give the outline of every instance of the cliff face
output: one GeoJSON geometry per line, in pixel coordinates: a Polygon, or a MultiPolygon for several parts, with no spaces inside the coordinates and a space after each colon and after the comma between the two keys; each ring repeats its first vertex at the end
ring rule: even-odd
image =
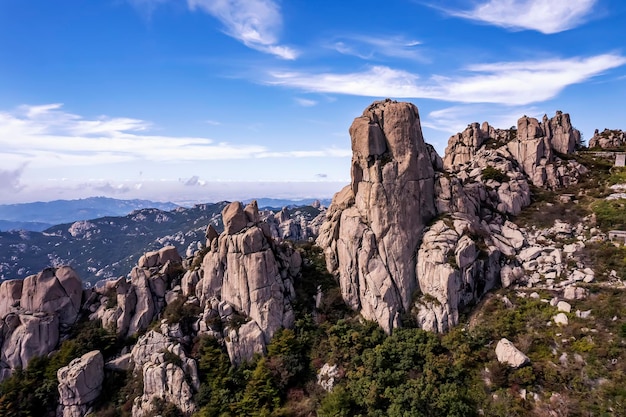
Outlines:
{"type": "Polygon", "coordinates": [[[224,232],[219,236],[213,232],[208,233],[207,247],[211,249],[204,257],[200,274],[204,277],[196,285],[196,294],[205,311],[205,317],[216,316],[230,322],[234,313],[242,315],[250,321],[237,329],[229,329],[229,341],[227,345],[231,359],[236,362],[250,359],[254,353],[262,353],[276,331],[282,327],[288,328],[293,325],[294,317],[291,302],[295,297],[293,282],[299,271],[301,260],[299,253],[286,246],[282,248],[273,242],[268,224],[260,221],[256,201],[243,208],[240,202],[233,202],[223,210],[224,232]]]}
{"type": "Polygon", "coordinates": [[[424,227],[435,216],[434,185],[435,177],[431,157],[432,150],[425,144],[422,135],[418,111],[413,104],[388,101],[374,103],[365,110],[362,116],[355,119],[350,129],[353,152],[351,174],[351,184],[335,196],[327,214],[327,222],[322,226],[317,243],[325,249],[329,270],[338,276],[344,299],[348,305],[370,319],[375,320],[387,331],[400,324],[400,313],[408,308],[417,285],[415,272],[416,254],[424,227]]]}
{"type": "Polygon", "coordinates": [[[353,123],[350,129],[352,148],[351,184],[335,195],[317,241],[325,251],[328,270],[339,278],[344,301],[368,319],[377,321],[387,332],[399,325],[401,313],[409,313],[426,330],[445,331],[457,323],[459,310],[478,301],[486,291],[500,284],[501,267],[513,262],[505,271],[517,266],[512,260],[522,246],[523,240],[512,223],[505,224],[508,216],[517,214],[530,203],[530,185],[553,189],[575,184],[586,169],[573,160],[562,160],[559,155],[572,153],[580,138],[580,133],[573,129],[568,115],[559,112],[551,119],[544,117],[542,122],[525,116],[519,119],[517,129],[501,130],[485,124],[471,123],[466,130],[451,137],[443,160],[423,140],[417,108],[411,104],[388,100],[372,104],[353,123]]]}

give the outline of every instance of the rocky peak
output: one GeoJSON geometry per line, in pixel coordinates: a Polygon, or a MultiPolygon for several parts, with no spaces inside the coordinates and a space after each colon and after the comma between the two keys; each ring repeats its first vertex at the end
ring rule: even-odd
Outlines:
{"type": "Polygon", "coordinates": [[[593,136],[589,141],[588,147],[591,148],[614,149],[619,148],[626,146],[626,132],[619,130],[604,129],[601,133],[596,129],[593,136]]]}
{"type": "Polygon", "coordinates": [[[377,321],[387,332],[400,324],[400,313],[409,307],[412,293],[416,289],[415,260],[423,229],[428,221],[435,216],[434,191],[434,172],[431,152],[423,140],[418,110],[413,104],[387,100],[374,103],[355,119],[350,129],[352,148],[351,184],[335,195],[328,211],[326,223],[322,227],[317,242],[325,251],[329,271],[338,276],[344,300],[354,309],[360,309],[365,318],[377,321]]]}
{"type": "Polygon", "coordinates": [[[580,132],[572,127],[569,114],[558,111],[550,120],[545,114],[542,121],[526,116],[521,117],[517,122],[517,129],[495,129],[486,122],[480,127],[477,123],[470,124],[464,131],[450,137],[443,160],[445,170],[454,173],[459,172],[466,165],[477,159],[484,159],[486,149],[496,149],[500,156],[516,163],[524,173],[535,186],[553,189],[564,187],[574,182],[580,173],[580,165],[573,161],[560,160],[559,155],[572,154],[580,140],[580,132]]]}
{"type": "MultiPolygon", "coordinates": [[[[208,319],[218,317],[224,320],[228,326],[237,314],[249,323],[238,328],[234,325],[227,329],[229,342],[227,346],[232,361],[237,362],[251,359],[252,355],[263,351],[275,332],[282,327],[292,327],[294,319],[291,301],[295,296],[293,285],[293,278],[298,275],[301,262],[300,254],[288,246],[278,246],[273,241],[268,224],[260,221],[256,202],[250,203],[244,210],[240,202],[233,202],[223,210],[224,232],[216,238],[208,242],[209,251],[204,257],[201,269],[202,278],[196,286],[196,294],[205,310],[204,316],[208,319]],[[255,337],[245,334],[248,331],[254,333],[255,337]]],[[[204,327],[212,327],[205,322],[204,327]]]]}

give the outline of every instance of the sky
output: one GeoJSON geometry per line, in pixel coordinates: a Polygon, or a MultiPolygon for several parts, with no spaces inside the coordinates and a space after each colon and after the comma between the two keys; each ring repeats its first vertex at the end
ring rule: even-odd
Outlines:
{"type": "Polygon", "coordinates": [[[596,128],[626,129],[626,2],[620,0],[457,0],[442,2],[414,0],[281,0],[1,0],[0,5],[0,204],[104,196],[126,199],[139,198],[187,204],[262,197],[289,198],[330,197],[349,182],[350,151],[349,125],[372,101],[388,98],[413,102],[419,109],[424,136],[442,155],[449,137],[473,122],[487,121],[498,128],[510,128],[520,116],[553,116],[557,110],[569,113],[574,124],[588,141],[596,128]]]}

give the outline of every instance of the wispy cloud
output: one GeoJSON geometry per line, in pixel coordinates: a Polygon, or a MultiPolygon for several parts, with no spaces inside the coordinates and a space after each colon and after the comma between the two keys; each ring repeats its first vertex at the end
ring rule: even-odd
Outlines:
{"type": "Polygon", "coordinates": [[[7,192],[16,192],[22,189],[23,187],[20,182],[26,164],[22,163],[17,169],[9,170],[4,169],[0,169],[0,190],[7,192]]]}
{"type": "MultiPolygon", "coordinates": [[[[5,164],[12,163],[16,165],[29,161],[39,168],[54,166],[85,166],[138,161],[163,162],[174,162],[243,159],[275,157],[344,157],[346,151],[333,149],[317,151],[288,151],[274,152],[265,146],[253,144],[233,144],[200,137],[176,137],[148,134],[151,124],[145,121],[131,118],[112,118],[104,116],[92,120],[64,111],[60,103],[40,106],[20,106],[14,111],[0,111],[0,154],[5,164]]],[[[16,188],[23,168],[12,171],[0,171],[0,182],[16,188]]]]}
{"type": "Polygon", "coordinates": [[[318,104],[318,102],[314,100],[303,98],[297,98],[293,99],[295,100],[297,104],[303,107],[310,107],[314,106],[318,104]]]}
{"type": "Polygon", "coordinates": [[[187,0],[189,8],[193,10],[201,10],[215,17],[224,25],[226,33],[250,48],[277,56],[282,59],[293,60],[297,58],[299,52],[290,47],[278,44],[278,34],[282,26],[282,17],[279,6],[275,1],[269,0],[187,0]]]}
{"type": "Polygon", "coordinates": [[[506,129],[515,124],[518,118],[525,114],[529,116],[537,117],[541,114],[539,108],[532,106],[525,106],[505,107],[497,105],[459,105],[436,110],[429,113],[427,117],[421,117],[421,126],[453,134],[463,131],[469,122],[480,122],[487,121],[492,127],[506,129]],[[484,120],[486,114],[489,120],[484,120]]]}
{"type": "Polygon", "coordinates": [[[365,60],[369,60],[383,56],[396,58],[417,59],[424,59],[417,48],[422,42],[412,39],[408,39],[401,36],[371,36],[357,35],[338,38],[330,44],[331,48],[342,54],[347,55],[355,56],[365,60]]]}
{"type": "Polygon", "coordinates": [[[425,80],[420,79],[419,75],[385,66],[375,66],[358,73],[342,73],[271,72],[268,84],[297,88],[310,92],[333,93],[372,97],[427,98],[453,102],[476,103],[500,103],[510,105],[521,105],[548,100],[556,96],[567,86],[583,82],[608,70],[626,64],[626,57],[614,54],[604,54],[590,57],[581,57],[535,61],[499,62],[487,64],[472,65],[466,68],[463,75],[449,76],[434,75],[425,80]]]}
{"type": "Polygon", "coordinates": [[[443,11],[450,15],[515,30],[534,30],[546,34],[553,34],[574,28],[584,22],[586,17],[591,13],[598,0],[488,0],[480,3],[470,10],[457,10],[442,8],[443,11]]]}

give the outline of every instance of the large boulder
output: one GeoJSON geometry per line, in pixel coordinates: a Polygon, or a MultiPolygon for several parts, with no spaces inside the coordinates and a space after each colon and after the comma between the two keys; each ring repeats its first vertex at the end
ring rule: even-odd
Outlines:
{"type": "Polygon", "coordinates": [[[59,398],[59,414],[65,417],[82,417],[86,414],[89,404],[99,397],[101,391],[104,378],[104,362],[102,354],[98,351],[92,351],[79,358],[72,360],[69,365],[61,368],[57,371],[59,398]]]}
{"type": "Polygon", "coordinates": [[[26,368],[30,360],[36,356],[45,356],[56,348],[62,333],[66,332],[77,319],[80,312],[83,293],[82,284],[74,270],[69,265],[57,268],[48,268],[36,275],[32,275],[21,281],[15,280],[3,282],[0,286],[0,381],[8,376],[17,368],[26,368]]]}
{"type": "Polygon", "coordinates": [[[11,313],[4,318],[0,324],[0,330],[4,337],[0,352],[0,380],[10,375],[14,369],[19,368],[25,369],[32,358],[38,356],[45,356],[55,349],[59,340],[59,318],[55,315],[35,315],[11,313]]]}
{"type": "Polygon", "coordinates": [[[417,274],[420,288],[423,295],[416,303],[415,312],[420,327],[426,330],[437,332],[445,332],[458,323],[459,312],[474,302],[500,282],[500,251],[493,243],[492,236],[478,223],[474,223],[465,217],[457,216],[452,218],[438,221],[427,230],[417,256],[417,274]]]}
{"type": "Polygon", "coordinates": [[[423,139],[418,111],[413,104],[387,100],[374,103],[365,110],[362,116],[355,119],[350,129],[353,154],[351,173],[351,184],[334,197],[317,242],[325,251],[329,271],[338,276],[344,300],[355,310],[359,310],[365,318],[377,321],[387,332],[400,324],[400,314],[409,308],[411,297],[417,286],[415,270],[416,254],[424,227],[436,214],[434,199],[434,171],[430,151],[423,139]]]}
{"type": "Polygon", "coordinates": [[[75,322],[81,307],[82,291],[82,283],[80,279],[72,268],[68,266],[64,266],[56,269],[52,268],[46,269],[38,274],[25,278],[22,287],[20,306],[23,310],[33,312],[39,312],[57,315],[60,324],[69,326],[75,322]]]}
{"type": "Polygon", "coordinates": [[[496,347],[496,353],[497,359],[500,363],[507,364],[513,368],[518,368],[527,364],[530,363],[529,358],[522,352],[514,346],[512,342],[505,338],[502,338],[498,343],[496,347]]]}
{"type": "Polygon", "coordinates": [[[199,388],[199,382],[197,364],[193,359],[187,357],[181,345],[171,338],[153,330],[140,337],[131,354],[131,358],[134,364],[136,374],[141,372],[143,384],[143,394],[135,399],[132,413],[133,417],[145,417],[154,415],[155,398],[175,405],[180,411],[182,416],[189,416],[196,411],[196,406],[193,400],[193,395],[199,388]]]}

